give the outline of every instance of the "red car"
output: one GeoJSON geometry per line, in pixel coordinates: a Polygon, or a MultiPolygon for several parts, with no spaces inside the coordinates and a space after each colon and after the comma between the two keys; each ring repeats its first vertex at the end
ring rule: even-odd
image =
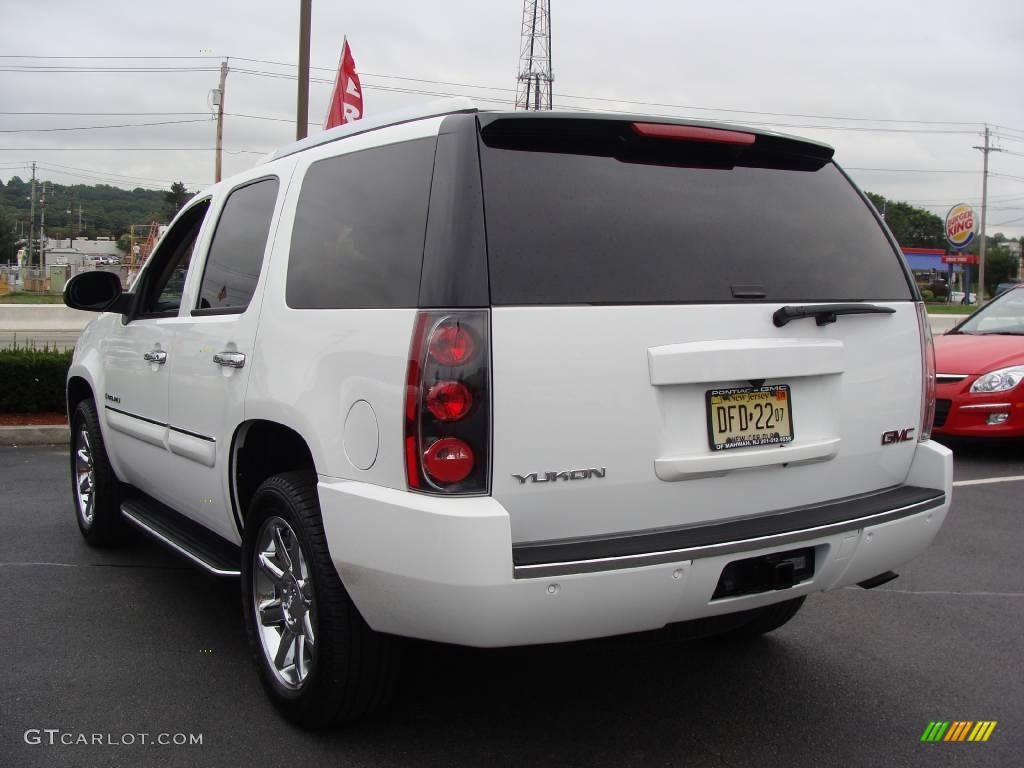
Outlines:
{"type": "Polygon", "coordinates": [[[933,432],[937,435],[984,437],[1024,437],[1024,336],[1024,284],[1004,292],[948,332],[935,338],[937,385],[936,413],[933,432]]]}

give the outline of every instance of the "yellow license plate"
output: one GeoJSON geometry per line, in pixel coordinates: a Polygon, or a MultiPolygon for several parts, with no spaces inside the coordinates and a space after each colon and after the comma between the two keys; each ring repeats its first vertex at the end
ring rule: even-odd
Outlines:
{"type": "Polygon", "coordinates": [[[789,443],[794,439],[793,432],[790,389],[789,385],[780,384],[757,387],[715,389],[706,391],[707,421],[710,448],[715,451],[739,448],[789,443]]]}

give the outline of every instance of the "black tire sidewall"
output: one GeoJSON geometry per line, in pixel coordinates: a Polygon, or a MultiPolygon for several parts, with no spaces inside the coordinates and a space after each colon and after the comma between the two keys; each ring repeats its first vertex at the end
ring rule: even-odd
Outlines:
{"type": "Polygon", "coordinates": [[[119,543],[124,530],[124,523],[120,513],[121,485],[114,472],[107,455],[95,405],[91,399],[80,402],[76,407],[70,420],[70,440],[69,451],[72,500],[76,521],[83,536],[89,544],[100,546],[119,543]],[[83,426],[88,436],[93,463],[94,479],[93,519],[90,525],[84,519],[77,494],[76,452],[78,435],[83,426]]]}
{"type": "Polygon", "coordinates": [[[390,701],[397,683],[404,645],[398,638],[374,632],[363,619],[348,594],[331,558],[321,518],[316,476],[313,472],[294,471],[270,477],[258,488],[251,501],[243,535],[241,578],[243,609],[250,648],[259,670],[261,680],[271,701],[288,720],[303,728],[316,729],[352,722],[381,709],[390,701]],[[287,689],[278,682],[262,647],[253,598],[253,573],[258,534],[265,521],[274,515],[288,522],[297,536],[309,569],[313,587],[315,644],[312,668],[306,682],[299,690],[287,689]]]}
{"type": "MultiPolygon", "coordinates": [[[[261,678],[271,697],[299,703],[309,696],[316,684],[320,666],[320,648],[316,647],[308,678],[299,689],[287,688],[278,681],[271,666],[273,662],[265,654],[260,637],[253,597],[254,590],[253,577],[255,552],[260,533],[266,521],[275,516],[286,521],[295,532],[312,575],[314,608],[320,591],[317,576],[317,568],[310,558],[309,546],[287,498],[261,488],[254,497],[252,511],[246,520],[246,535],[243,541],[243,562],[241,570],[243,607],[250,648],[260,669],[261,678]]],[[[316,637],[320,638],[319,613],[314,609],[313,627],[316,637]]]]}
{"type": "Polygon", "coordinates": [[[303,503],[300,494],[309,491],[308,484],[313,486],[312,494],[315,499],[315,476],[302,477],[295,472],[270,478],[257,489],[252,500],[243,538],[243,558],[241,571],[243,608],[251,652],[256,661],[264,688],[275,705],[288,719],[303,727],[320,727],[327,724],[325,713],[333,709],[341,682],[332,672],[336,662],[334,656],[342,650],[338,646],[348,642],[343,628],[335,625],[322,611],[327,600],[348,599],[332,564],[317,557],[313,537],[323,537],[318,504],[303,503]],[[277,680],[262,646],[253,600],[253,574],[255,553],[260,531],[270,517],[279,517],[288,523],[297,536],[310,572],[313,587],[315,647],[312,665],[306,681],[299,689],[286,688],[277,680]]]}

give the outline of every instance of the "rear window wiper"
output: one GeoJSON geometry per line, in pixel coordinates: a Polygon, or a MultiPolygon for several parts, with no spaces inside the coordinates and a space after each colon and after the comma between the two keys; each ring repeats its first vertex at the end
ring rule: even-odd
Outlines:
{"type": "Polygon", "coordinates": [[[818,326],[836,322],[838,315],[857,314],[895,314],[895,309],[869,304],[849,303],[797,306],[784,306],[777,310],[772,317],[775,327],[782,327],[794,320],[814,317],[818,326]]]}

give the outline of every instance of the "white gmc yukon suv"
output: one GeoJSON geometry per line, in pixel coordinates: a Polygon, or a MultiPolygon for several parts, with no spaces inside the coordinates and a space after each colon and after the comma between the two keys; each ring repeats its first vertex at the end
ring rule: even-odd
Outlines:
{"type": "Polygon", "coordinates": [[[181,210],[127,293],[107,272],[84,273],[67,284],[67,305],[101,313],[81,335],[67,381],[72,491],[80,530],[91,545],[117,542],[127,524],[142,529],[215,574],[240,576],[245,619],[265,690],[286,716],[306,728],[344,722],[380,706],[392,691],[405,637],[482,647],[554,643],[681,625],[706,633],[757,634],[792,619],[808,594],[854,584],[875,587],[927,547],[944,521],[951,497],[951,453],[928,439],[934,404],[933,357],[927,317],[897,246],[871,205],[819,144],[765,132],[641,116],[479,112],[464,99],[419,111],[356,122],[296,143],[196,196],[181,210]]]}

